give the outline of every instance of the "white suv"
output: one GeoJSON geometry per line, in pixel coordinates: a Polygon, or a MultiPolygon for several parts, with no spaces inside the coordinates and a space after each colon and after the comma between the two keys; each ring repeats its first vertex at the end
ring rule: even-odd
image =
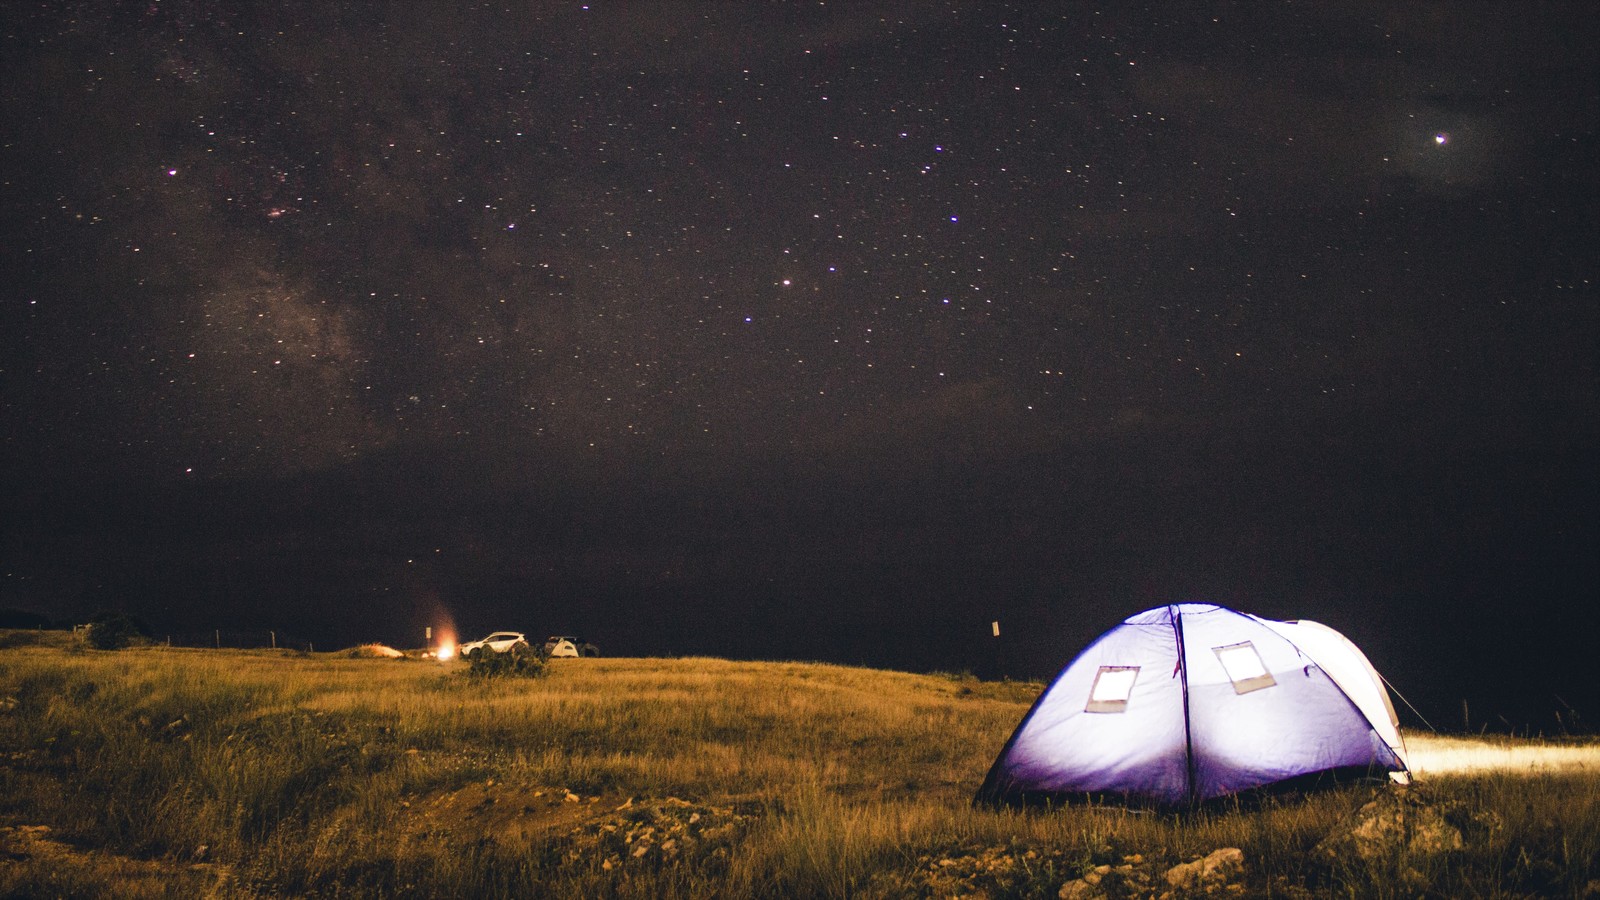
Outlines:
{"type": "Polygon", "coordinates": [[[493,633],[482,639],[461,644],[459,648],[459,653],[462,658],[466,658],[475,652],[486,648],[490,651],[498,653],[507,651],[520,644],[527,646],[526,634],[506,631],[493,633]]]}

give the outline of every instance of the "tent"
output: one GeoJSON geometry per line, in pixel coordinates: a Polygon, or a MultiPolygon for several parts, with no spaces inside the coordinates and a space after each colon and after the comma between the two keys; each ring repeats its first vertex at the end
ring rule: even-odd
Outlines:
{"type": "Polygon", "coordinates": [[[1194,805],[1239,792],[1330,777],[1387,773],[1406,781],[1409,771],[1392,706],[1378,674],[1356,646],[1332,628],[1311,621],[1277,622],[1209,604],[1175,604],[1138,613],[1104,634],[1070,662],[1042,694],[1005,745],[974,800],[982,806],[1061,801],[1091,796],[1169,807],[1194,805]]]}

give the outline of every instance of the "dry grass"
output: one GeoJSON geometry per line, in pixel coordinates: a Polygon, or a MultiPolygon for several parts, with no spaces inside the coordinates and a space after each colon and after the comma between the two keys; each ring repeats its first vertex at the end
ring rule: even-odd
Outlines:
{"type": "Polygon", "coordinates": [[[1379,896],[1418,892],[1393,880],[1401,865],[1439,896],[1580,896],[1600,873],[1600,776],[1591,765],[1596,745],[1473,744],[1480,763],[1464,769],[1450,740],[1412,738],[1424,792],[1461,822],[1468,846],[1442,862],[1402,853],[1382,865],[1325,859],[1312,851],[1373,795],[1373,788],[1350,788],[1262,806],[1181,817],[1079,807],[1045,814],[972,810],[970,794],[1041,686],[796,663],[746,663],[712,659],[555,661],[547,678],[486,683],[462,678],[456,664],[287,653],[148,649],[104,653],[12,644],[0,653],[0,809],[1,895],[185,896],[946,896],[1046,896],[1097,866],[1129,865],[1131,874],[1105,882],[1112,895],[1139,896],[1167,867],[1226,845],[1245,850],[1249,893],[1379,896]],[[1511,760],[1509,767],[1485,768],[1487,758],[1511,760]],[[1524,759],[1565,760],[1529,768],[1524,759]]]}

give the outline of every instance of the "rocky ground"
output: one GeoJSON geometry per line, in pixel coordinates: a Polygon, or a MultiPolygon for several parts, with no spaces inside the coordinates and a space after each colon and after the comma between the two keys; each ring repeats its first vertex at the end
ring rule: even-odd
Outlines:
{"type": "MultiPolygon", "coordinates": [[[[408,801],[401,813],[403,840],[540,845],[557,849],[553,864],[602,870],[661,870],[690,860],[706,875],[729,863],[769,809],[758,803],[718,805],[680,799],[583,795],[561,787],[536,787],[486,781],[408,801]]],[[[1271,895],[1293,899],[1325,895],[1327,890],[1266,875],[1262,866],[1239,847],[1221,847],[1180,858],[1160,847],[1127,854],[1106,845],[1091,852],[1036,847],[971,845],[919,855],[914,868],[882,873],[865,886],[864,895],[979,898],[1009,896],[1052,896],[1068,900],[1175,900],[1179,898],[1271,895]]],[[[1336,872],[1343,866],[1392,867],[1392,883],[1400,890],[1426,894],[1436,872],[1469,843],[1485,840],[1502,827],[1496,815],[1433,802],[1417,788],[1380,790],[1311,851],[1324,872],[1336,872]]],[[[206,860],[203,847],[192,860],[143,860],[81,850],[58,839],[46,825],[0,827],[0,863],[26,862],[64,871],[92,862],[102,877],[112,872],[119,897],[171,896],[174,885],[189,885],[196,896],[227,894],[233,873],[206,860]]],[[[1580,897],[1600,899],[1600,881],[1589,882],[1580,897]]]]}

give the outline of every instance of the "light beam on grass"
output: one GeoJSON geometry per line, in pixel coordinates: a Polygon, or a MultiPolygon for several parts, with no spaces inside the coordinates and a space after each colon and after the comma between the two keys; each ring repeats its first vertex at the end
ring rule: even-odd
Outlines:
{"type": "Polygon", "coordinates": [[[1569,772],[1600,773],[1600,747],[1592,744],[1581,746],[1554,744],[1540,745],[1499,743],[1494,740],[1419,734],[1406,735],[1410,767],[1418,776],[1494,772],[1535,775],[1569,772]]]}

